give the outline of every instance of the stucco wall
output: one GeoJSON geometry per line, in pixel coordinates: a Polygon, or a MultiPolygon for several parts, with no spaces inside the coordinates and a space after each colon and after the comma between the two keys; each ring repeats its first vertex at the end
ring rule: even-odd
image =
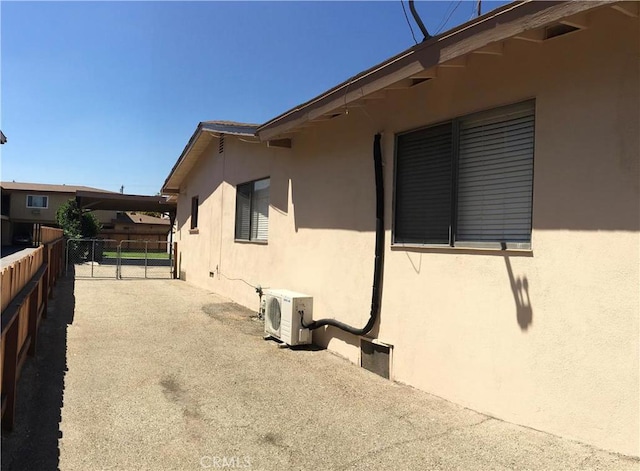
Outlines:
{"type": "MultiPolygon", "coordinates": [[[[180,269],[185,280],[220,293],[257,310],[258,297],[248,284],[291,289],[314,295],[314,317],[332,317],[362,327],[369,314],[373,268],[374,232],[373,135],[382,130],[386,192],[386,241],[383,301],[380,322],[373,334],[394,347],[393,378],[493,416],[631,455],[639,455],[640,228],[638,83],[639,21],[606,8],[589,14],[589,29],[537,44],[514,40],[504,43],[504,56],[471,55],[464,69],[440,69],[438,78],[410,89],[386,92],[388,97],[294,135],[292,150],[272,149],[227,138],[223,155],[214,141],[181,190],[178,207],[180,269]],[[510,252],[451,249],[408,249],[391,246],[394,133],[533,97],[536,101],[536,122],[532,251],[510,252]],[[270,175],[269,245],[233,242],[236,184],[270,175]],[[189,233],[190,197],[197,194],[201,200],[198,234],[189,233]]],[[[331,328],[315,332],[313,340],[358,363],[359,339],[331,328]]]]}

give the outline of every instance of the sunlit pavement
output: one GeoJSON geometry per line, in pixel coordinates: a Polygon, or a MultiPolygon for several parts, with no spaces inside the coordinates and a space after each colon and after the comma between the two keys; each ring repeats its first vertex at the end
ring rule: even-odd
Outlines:
{"type": "Polygon", "coordinates": [[[382,379],[326,351],[317,349],[283,350],[262,339],[262,325],[251,312],[209,292],[172,280],[62,279],[47,320],[43,323],[37,358],[27,361],[20,384],[17,426],[13,433],[2,437],[2,468],[8,470],[83,470],[102,469],[135,470],[263,469],[268,470],[434,469],[489,470],[526,469],[550,470],[589,469],[638,470],[639,462],[581,444],[490,418],[414,389],[382,379]]]}

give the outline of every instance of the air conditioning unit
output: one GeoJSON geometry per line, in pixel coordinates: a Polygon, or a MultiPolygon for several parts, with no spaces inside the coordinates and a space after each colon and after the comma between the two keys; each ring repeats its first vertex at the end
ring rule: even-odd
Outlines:
{"type": "Polygon", "coordinates": [[[277,289],[279,290],[264,290],[263,304],[265,323],[265,338],[272,337],[288,345],[295,345],[310,344],[312,336],[310,330],[302,326],[301,317],[306,324],[312,322],[313,297],[288,290],[277,289]]]}

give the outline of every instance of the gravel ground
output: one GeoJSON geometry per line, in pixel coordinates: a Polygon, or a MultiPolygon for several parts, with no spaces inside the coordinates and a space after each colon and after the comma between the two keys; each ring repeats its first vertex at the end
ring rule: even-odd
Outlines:
{"type": "Polygon", "coordinates": [[[2,438],[2,469],[11,470],[186,470],[221,469],[292,470],[453,470],[505,470],[512,469],[567,470],[601,469],[639,470],[640,462],[550,435],[496,420],[411,388],[382,379],[326,351],[315,349],[280,349],[262,339],[262,325],[251,312],[216,295],[174,280],[78,280],[61,279],[48,319],[43,323],[37,357],[29,360],[22,374],[16,429],[2,438]]]}

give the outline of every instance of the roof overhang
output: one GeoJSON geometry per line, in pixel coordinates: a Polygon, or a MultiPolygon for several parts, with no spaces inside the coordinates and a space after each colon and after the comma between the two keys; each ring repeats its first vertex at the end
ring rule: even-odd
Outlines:
{"type": "Polygon", "coordinates": [[[123,211],[144,211],[165,213],[166,212],[171,213],[176,211],[176,203],[167,201],[167,198],[160,196],[152,196],[134,195],[115,193],[106,193],[83,191],[76,191],[76,202],[81,209],[94,210],[123,211]]]}
{"type": "Polygon", "coordinates": [[[276,117],[259,127],[257,133],[261,140],[265,141],[282,136],[293,131],[310,121],[329,119],[356,101],[381,91],[402,81],[421,80],[435,77],[435,71],[438,66],[454,65],[467,54],[479,50],[529,31],[534,31],[551,24],[613,2],[607,1],[546,2],[527,0],[506,5],[438,36],[429,39],[357,75],[311,100],[276,117]]]}
{"type": "Polygon", "coordinates": [[[222,135],[229,135],[250,138],[256,138],[257,124],[235,123],[215,121],[208,121],[206,122],[200,122],[168,176],[163,185],[162,190],[162,194],[178,194],[182,181],[192,169],[196,163],[199,157],[211,143],[214,139],[218,138],[222,135]]]}

